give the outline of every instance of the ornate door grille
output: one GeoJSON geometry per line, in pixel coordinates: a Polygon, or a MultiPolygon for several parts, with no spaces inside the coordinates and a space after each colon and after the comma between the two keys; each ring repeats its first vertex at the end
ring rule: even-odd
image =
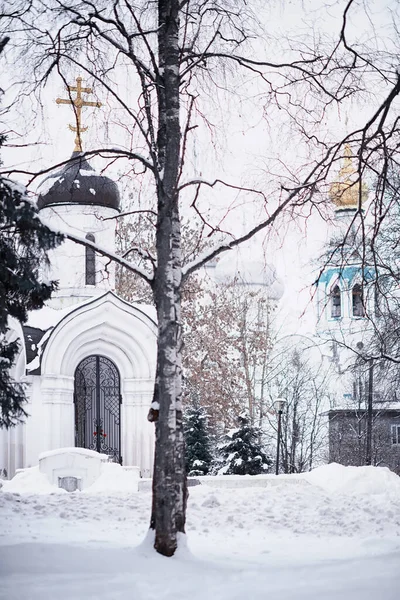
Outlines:
{"type": "Polygon", "coordinates": [[[120,419],[121,407],[120,378],[118,370],[112,361],[102,356],[88,356],[78,366],[75,373],[75,446],[94,450],[107,454],[116,462],[122,463],[121,450],[121,434],[120,419]]]}

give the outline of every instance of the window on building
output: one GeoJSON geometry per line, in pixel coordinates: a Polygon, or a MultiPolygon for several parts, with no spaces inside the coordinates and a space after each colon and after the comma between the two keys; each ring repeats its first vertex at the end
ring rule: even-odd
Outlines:
{"type": "Polygon", "coordinates": [[[391,425],[391,433],[392,445],[400,445],[400,424],[394,424],[396,425],[391,425]]]}
{"type": "Polygon", "coordinates": [[[340,289],[338,285],[337,285],[332,289],[331,294],[331,316],[335,318],[341,317],[341,294],[340,289]]]}
{"type": "MultiPolygon", "coordinates": [[[[95,254],[95,250],[89,247],[85,247],[85,285],[96,285],[96,263],[95,254]]],[[[95,236],[90,233],[85,236],[88,241],[95,242],[95,236]]]]}
{"type": "Polygon", "coordinates": [[[353,288],[352,293],[352,312],[353,316],[360,317],[364,317],[364,309],[363,292],[362,288],[360,284],[356,284],[353,288]]]}

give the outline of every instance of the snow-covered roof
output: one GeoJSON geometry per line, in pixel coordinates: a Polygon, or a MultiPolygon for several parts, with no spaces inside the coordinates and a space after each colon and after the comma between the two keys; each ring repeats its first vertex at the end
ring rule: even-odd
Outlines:
{"type": "Polygon", "coordinates": [[[57,309],[47,306],[29,313],[27,322],[23,326],[23,331],[25,340],[26,360],[26,372],[29,374],[40,374],[40,360],[46,343],[49,338],[54,327],[66,316],[71,312],[81,306],[91,301],[93,299],[87,299],[79,303],[71,305],[62,309],[57,309]]]}
{"type": "Polygon", "coordinates": [[[30,312],[28,318],[26,325],[35,328],[45,331],[54,326],[63,318],[71,312],[93,300],[93,297],[60,309],[57,309],[49,306],[45,306],[41,309],[30,312]]]}
{"type": "MultiPolygon", "coordinates": [[[[373,404],[373,411],[383,412],[388,411],[400,411],[400,402],[376,402],[376,400],[373,404]]],[[[356,411],[357,412],[365,412],[366,408],[365,406],[360,408],[350,405],[346,407],[344,406],[340,406],[332,408],[324,414],[328,414],[337,412],[339,413],[352,412],[356,411]]]]}
{"type": "Polygon", "coordinates": [[[58,204],[70,204],[93,205],[104,206],[118,210],[120,209],[120,197],[118,188],[115,182],[109,178],[95,172],[84,156],[80,153],[74,152],[70,160],[59,171],[51,173],[42,181],[38,188],[38,208],[41,209],[47,206],[52,206],[58,204]]]}

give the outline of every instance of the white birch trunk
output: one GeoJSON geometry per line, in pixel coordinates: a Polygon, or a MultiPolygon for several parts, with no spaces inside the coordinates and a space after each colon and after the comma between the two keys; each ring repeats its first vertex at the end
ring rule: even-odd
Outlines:
{"type": "Polygon", "coordinates": [[[156,441],[153,486],[153,500],[151,528],[155,530],[155,549],[163,555],[170,556],[176,551],[178,533],[184,533],[186,510],[186,476],[184,460],[184,443],[182,421],[182,373],[181,356],[182,348],[181,293],[182,278],[181,263],[181,237],[177,187],[179,169],[181,137],[179,117],[179,48],[178,44],[179,22],[179,2],[175,0],[159,0],[159,27],[158,40],[160,79],[157,86],[159,115],[157,144],[159,152],[159,168],[162,175],[157,187],[158,205],[157,236],[157,267],[153,288],[158,318],[158,343],[157,370],[154,400],[159,403],[159,412],[156,424],[156,441]]]}

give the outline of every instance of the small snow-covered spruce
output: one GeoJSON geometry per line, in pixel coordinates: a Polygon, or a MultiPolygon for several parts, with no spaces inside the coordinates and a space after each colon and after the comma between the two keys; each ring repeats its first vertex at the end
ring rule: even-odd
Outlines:
{"type": "Polygon", "coordinates": [[[185,448],[185,458],[186,470],[189,476],[197,476],[206,475],[209,471],[213,458],[211,452],[211,445],[210,436],[207,427],[207,416],[204,409],[199,405],[194,405],[187,408],[184,424],[185,448]]]}
{"type": "Polygon", "coordinates": [[[238,427],[229,431],[219,446],[218,471],[219,475],[229,474],[242,475],[256,475],[264,473],[268,471],[272,461],[265,452],[260,442],[261,434],[260,429],[251,425],[250,420],[246,414],[241,414],[238,418],[238,427]]]}
{"type": "MultiPolygon", "coordinates": [[[[4,178],[0,178],[0,353],[0,427],[9,427],[18,422],[25,414],[24,408],[25,396],[22,385],[14,381],[11,375],[10,368],[15,361],[19,351],[18,341],[9,341],[8,316],[14,317],[22,323],[26,322],[29,311],[41,308],[56,287],[56,281],[44,282],[40,279],[39,270],[47,261],[47,252],[62,242],[62,236],[53,232],[40,221],[36,207],[25,195],[24,187],[4,178]]],[[[0,147],[4,142],[4,137],[0,136],[0,147]]]]}

